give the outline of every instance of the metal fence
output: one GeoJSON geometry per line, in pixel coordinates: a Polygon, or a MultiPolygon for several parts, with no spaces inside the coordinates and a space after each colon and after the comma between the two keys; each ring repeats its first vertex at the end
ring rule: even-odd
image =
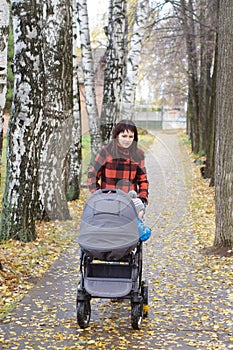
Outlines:
{"type": "Polygon", "coordinates": [[[176,106],[155,106],[141,105],[137,105],[135,111],[135,117],[134,121],[137,126],[147,129],[160,129],[164,130],[173,129],[186,129],[186,113],[184,107],[176,106]]]}

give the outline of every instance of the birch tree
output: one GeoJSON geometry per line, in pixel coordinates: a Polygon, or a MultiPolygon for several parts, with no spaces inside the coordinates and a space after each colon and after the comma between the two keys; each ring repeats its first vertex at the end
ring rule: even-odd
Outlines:
{"type": "Polygon", "coordinates": [[[78,19],[80,35],[81,44],[82,60],[82,66],[84,77],[84,86],[86,107],[89,121],[89,131],[91,139],[91,155],[93,160],[102,144],[100,133],[100,123],[96,99],[95,86],[94,72],[93,57],[91,47],[88,16],[87,7],[87,0],[79,0],[77,4],[78,19]]]}
{"type": "Polygon", "coordinates": [[[10,238],[26,241],[32,240],[36,238],[34,217],[37,197],[38,174],[39,164],[39,151],[40,145],[38,141],[41,130],[43,118],[41,111],[44,74],[41,68],[42,61],[41,48],[41,41],[38,40],[41,34],[41,24],[40,20],[42,15],[42,6],[36,3],[31,4],[31,1],[17,1],[12,2],[13,29],[14,35],[14,73],[15,77],[14,86],[13,106],[9,125],[7,157],[7,170],[2,208],[1,239],[6,240],[10,238]]]}
{"type": "Polygon", "coordinates": [[[66,155],[69,150],[69,135],[72,129],[72,32],[70,8],[70,3],[66,1],[39,1],[32,2],[28,0],[16,0],[12,2],[15,56],[14,61],[15,82],[12,113],[10,120],[7,159],[7,174],[2,208],[1,239],[6,240],[10,238],[28,241],[35,239],[36,235],[35,228],[35,219],[38,213],[38,200],[40,199],[42,205],[48,215],[54,217],[69,218],[65,196],[65,187],[63,183],[66,155]],[[52,185],[46,182],[51,181],[52,185]]]}
{"type": "Polygon", "coordinates": [[[231,0],[220,0],[219,15],[218,67],[217,76],[217,113],[215,163],[215,192],[216,214],[216,231],[214,247],[225,247],[228,249],[233,249],[233,161],[233,140],[232,136],[233,124],[233,68],[232,63],[233,41],[233,29],[232,25],[233,19],[233,4],[231,0]]]}
{"type": "Polygon", "coordinates": [[[45,73],[45,87],[43,99],[43,110],[45,127],[42,135],[43,147],[40,158],[39,197],[42,207],[42,211],[45,218],[55,220],[63,220],[70,219],[66,196],[68,178],[67,173],[69,166],[69,154],[72,141],[73,113],[73,64],[72,49],[73,45],[72,26],[72,0],[49,0],[43,1],[43,28],[42,32],[44,69],[45,73]]]}
{"type": "MultiPolygon", "coordinates": [[[[4,111],[5,104],[7,84],[7,44],[8,40],[9,20],[9,2],[4,0],[0,2],[0,165],[1,163],[2,152],[3,136],[4,111]]],[[[0,270],[2,269],[2,265],[0,261],[0,270]]]]}
{"type": "Polygon", "coordinates": [[[146,29],[146,25],[148,20],[149,14],[149,0],[139,0],[138,4],[137,13],[134,24],[133,28],[133,32],[130,43],[130,47],[127,59],[126,74],[123,90],[121,112],[121,119],[132,119],[134,115],[134,109],[136,90],[138,73],[138,69],[141,57],[141,51],[143,43],[143,40],[145,40],[145,35],[148,33],[146,29]]]}
{"type": "Polygon", "coordinates": [[[10,11],[9,4],[10,2],[6,0],[0,0],[0,158],[1,160],[2,153],[3,135],[4,113],[5,103],[6,99],[7,81],[7,52],[8,44],[7,46],[8,41],[9,21],[9,9],[10,11]]]}
{"type": "Polygon", "coordinates": [[[72,144],[70,150],[70,172],[68,177],[67,200],[73,200],[78,199],[80,194],[80,188],[82,165],[82,136],[81,119],[80,96],[79,92],[78,71],[78,66],[76,50],[77,46],[77,11],[76,0],[73,0],[73,105],[73,113],[74,121],[72,131],[72,144]]]}
{"type": "Polygon", "coordinates": [[[101,130],[103,143],[107,143],[110,138],[113,126],[115,125],[117,119],[119,119],[120,109],[120,104],[122,89],[122,85],[124,80],[127,49],[127,27],[126,4],[126,0],[110,0],[109,5],[108,27],[106,28],[108,41],[106,53],[106,63],[104,83],[103,101],[101,115],[101,130]]]}

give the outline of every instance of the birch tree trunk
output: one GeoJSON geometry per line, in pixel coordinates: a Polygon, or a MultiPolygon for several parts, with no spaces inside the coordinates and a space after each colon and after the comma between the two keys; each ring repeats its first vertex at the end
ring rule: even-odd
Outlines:
{"type": "Polygon", "coordinates": [[[233,124],[233,106],[232,102],[233,90],[233,68],[232,63],[233,41],[233,29],[232,25],[233,19],[233,4],[231,0],[220,0],[219,15],[218,65],[217,78],[217,114],[216,137],[215,180],[216,223],[216,232],[214,245],[217,247],[224,247],[233,248],[233,161],[233,140],[232,136],[233,124]]]}
{"type": "Polygon", "coordinates": [[[72,141],[73,115],[73,66],[72,49],[73,45],[72,32],[72,0],[45,0],[43,4],[44,21],[42,34],[43,42],[43,51],[44,67],[46,80],[45,85],[43,107],[45,128],[42,136],[43,142],[43,149],[41,157],[39,184],[40,201],[44,218],[54,220],[65,220],[70,219],[66,196],[68,178],[67,173],[69,166],[69,154],[72,141]]]}
{"type": "Polygon", "coordinates": [[[73,104],[72,81],[72,39],[71,8],[70,3],[65,0],[61,1],[45,1],[15,0],[12,5],[15,45],[15,82],[12,115],[10,119],[7,162],[7,172],[2,212],[1,239],[18,239],[22,241],[29,241],[35,239],[35,219],[38,213],[38,201],[39,199],[47,216],[53,219],[65,219],[70,218],[66,200],[66,184],[65,180],[67,155],[69,154],[73,121],[72,112],[73,104]]]}
{"type": "Polygon", "coordinates": [[[6,99],[7,83],[7,54],[8,42],[9,20],[9,15],[10,9],[9,4],[10,2],[6,0],[0,0],[0,162],[2,155],[3,133],[4,117],[4,111],[6,99]]]}
{"type": "Polygon", "coordinates": [[[72,143],[70,151],[70,171],[68,183],[67,194],[67,200],[73,200],[78,199],[80,194],[80,187],[82,167],[82,137],[80,100],[79,88],[78,75],[78,66],[76,49],[77,47],[77,11],[76,0],[73,0],[73,101],[74,105],[73,110],[74,122],[72,130],[72,143]]]}
{"type": "Polygon", "coordinates": [[[127,50],[127,28],[126,5],[126,0],[110,0],[108,25],[107,32],[108,41],[106,53],[106,63],[104,83],[104,89],[101,116],[101,134],[103,143],[107,143],[110,139],[111,133],[117,119],[119,119],[120,109],[120,102],[122,90],[122,84],[124,80],[127,50]]]}
{"type": "Polygon", "coordinates": [[[121,111],[121,119],[132,119],[134,115],[134,108],[136,92],[137,81],[138,73],[138,67],[140,62],[141,56],[141,51],[144,39],[147,32],[146,30],[146,26],[148,22],[149,12],[149,0],[139,0],[138,5],[137,13],[134,24],[133,28],[133,32],[130,43],[130,48],[127,59],[126,76],[123,91],[121,111]]]}
{"type": "Polygon", "coordinates": [[[100,131],[100,124],[97,106],[95,88],[93,57],[91,47],[90,38],[88,17],[87,6],[87,0],[79,0],[77,4],[78,16],[79,27],[81,43],[82,61],[82,67],[84,75],[84,82],[85,98],[86,106],[89,122],[89,129],[91,140],[91,155],[93,159],[102,145],[100,131]]]}
{"type": "Polygon", "coordinates": [[[23,241],[30,241],[36,238],[34,217],[35,213],[35,204],[37,200],[39,160],[41,143],[39,141],[43,121],[42,108],[42,99],[44,87],[43,83],[45,79],[43,71],[41,67],[43,61],[41,53],[41,41],[37,39],[41,37],[41,29],[42,7],[40,2],[34,2],[32,7],[31,1],[27,0],[21,1],[17,0],[12,2],[12,8],[14,39],[14,71],[15,77],[12,113],[9,124],[7,159],[7,170],[4,195],[2,207],[2,217],[0,239],[5,240],[11,238],[23,241]]]}

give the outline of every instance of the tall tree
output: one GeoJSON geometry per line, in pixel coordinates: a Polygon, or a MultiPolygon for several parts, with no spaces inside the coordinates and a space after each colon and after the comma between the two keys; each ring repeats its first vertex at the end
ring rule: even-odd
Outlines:
{"type": "MultiPolygon", "coordinates": [[[[206,61],[207,65],[207,69],[208,75],[206,81],[206,91],[207,98],[205,102],[206,106],[203,110],[204,113],[206,111],[205,119],[203,115],[205,123],[201,123],[201,127],[204,150],[206,155],[206,165],[204,175],[207,178],[211,178],[210,185],[214,185],[215,152],[214,151],[215,136],[216,122],[216,80],[218,61],[218,24],[219,4],[219,0],[213,0],[208,2],[207,11],[208,14],[207,19],[208,21],[206,27],[208,31],[206,43],[206,55],[208,58],[206,61]]],[[[200,92],[200,104],[202,101],[202,97],[200,92]]]]}
{"type": "Polygon", "coordinates": [[[41,43],[38,39],[41,34],[41,26],[38,20],[42,15],[42,6],[37,3],[33,3],[33,7],[30,1],[25,0],[23,1],[12,1],[12,7],[14,42],[14,68],[15,82],[12,113],[9,123],[7,158],[7,170],[4,196],[2,206],[1,238],[6,240],[10,238],[19,239],[23,241],[33,240],[36,237],[34,215],[37,192],[39,161],[39,149],[37,140],[42,126],[43,116],[41,112],[43,84],[44,80],[44,75],[40,68],[42,60],[41,49],[41,43]]]}
{"type": "Polygon", "coordinates": [[[86,106],[89,122],[89,131],[91,139],[91,154],[93,159],[102,145],[100,131],[100,122],[97,105],[96,98],[95,88],[94,69],[93,58],[90,39],[89,24],[87,6],[87,0],[79,0],[77,4],[78,19],[80,35],[81,42],[82,62],[82,67],[84,75],[84,82],[85,98],[86,106]]]}
{"type": "Polygon", "coordinates": [[[43,46],[43,60],[45,75],[43,102],[44,125],[46,125],[41,136],[43,141],[41,157],[40,158],[39,197],[42,208],[43,215],[49,219],[65,220],[70,218],[66,197],[67,185],[67,169],[69,166],[69,154],[72,141],[73,113],[73,60],[72,49],[73,45],[72,24],[72,0],[47,0],[42,2],[44,7],[43,16],[42,36],[43,46]]]}
{"type": "Polygon", "coordinates": [[[208,0],[200,0],[199,20],[200,28],[200,74],[198,92],[199,90],[199,105],[200,127],[200,135],[199,150],[206,150],[207,146],[207,132],[208,124],[207,119],[209,107],[209,99],[211,91],[211,76],[210,71],[212,67],[213,56],[214,46],[214,31],[211,25],[210,20],[210,8],[208,0]]]}
{"type": "Polygon", "coordinates": [[[149,0],[139,0],[138,5],[137,12],[133,28],[133,33],[130,42],[130,47],[127,58],[126,76],[125,78],[123,90],[121,112],[121,119],[132,119],[134,114],[134,107],[135,101],[138,71],[141,55],[141,51],[143,43],[145,37],[148,33],[146,29],[147,27],[150,7],[149,6],[149,0]]]}
{"type": "Polygon", "coordinates": [[[233,248],[233,160],[233,140],[232,136],[233,124],[233,67],[232,63],[233,41],[233,29],[232,25],[233,19],[233,4],[231,0],[220,0],[219,15],[219,30],[218,53],[217,89],[217,114],[216,137],[216,154],[215,163],[216,167],[215,174],[215,191],[216,213],[216,232],[214,245],[217,247],[224,247],[233,248]]]}
{"type": "Polygon", "coordinates": [[[127,50],[127,27],[126,4],[126,0],[110,0],[109,7],[108,25],[106,29],[108,41],[106,53],[106,62],[104,84],[103,100],[102,104],[101,119],[101,134],[103,143],[107,143],[109,141],[113,127],[119,117],[120,111],[120,103],[123,83],[125,72],[125,65],[127,50]]]}
{"type": "Polygon", "coordinates": [[[206,165],[204,175],[206,177],[212,177],[213,183],[214,155],[214,132],[216,115],[215,110],[215,102],[216,68],[217,28],[218,6],[217,7],[218,0],[200,0],[196,1],[187,0],[171,1],[176,12],[177,18],[180,22],[186,45],[187,67],[188,89],[188,131],[191,141],[193,153],[205,152],[206,156],[206,165]]]}
{"type": "Polygon", "coordinates": [[[198,62],[197,51],[196,38],[195,15],[192,0],[180,0],[180,4],[178,10],[181,14],[182,18],[181,22],[186,43],[186,47],[188,64],[188,84],[189,90],[188,99],[188,113],[190,120],[190,136],[192,143],[192,150],[197,154],[199,150],[200,138],[199,109],[198,88],[198,62]]]}
{"type": "Polygon", "coordinates": [[[35,226],[39,199],[48,216],[54,218],[69,218],[65,196],[64,167],[70,141],[68,137],[71,132],[73,123],[72,114],[72,64],[72,30],[70,8],[70,3],[66,1],[44,1],[16,0],[12,2],[15,55],[14,59],[15,83],[12,114],[10,120],[7,159],[7,172],[2,210],[2,217],[0,239],[7,239],[11,238],[26,241],[32,240],[36,237],[35,226]],[[50,181],[53,185],[45,183],[50,181]]]}
{"type": "Polygon", "coordinates": [[[73,101],[74,105],[73,110],[74,121],[72,131],[72,142],[70,150],[70,170],[68,175],[67,194],[67,200],[74,200],[79,198],[80,192],[81,175],[82,167],[82,137],[81,118],[80,97],[79,90],[78,71],[77,52],[76,54],[77,42],[77,7],[76,0],[73,0],[73,101]]]}
{"type": "Polygon", "coordinates": [[[0,158],[1,160],[2,153],[3,135],[4,113],[5,104],[6,100],[7,80],[7,55],[9,23],[9,14],[10,8],[9,4],[10,2],[6,0],[0,0],[0,158]]]}
{"type": "Polygon", "coordinates": [[[184,58],[186,56],[185,45],[181,31],[181,26],[175,17],[171,15],[167,19],[162,17],[163,20],[160,19],[162,15],[153,8],[154,16],[154,20],[149,28],[150,32],[150,36],[143,47],[142,54],[142,58],[139,71],[139,87],[142,92],[141,97],[141,103],[143,104],[145,100],[150,100],[150,104],[154,103],[159,104],[161,103],[161,99],[166,101],[166,104],[171,105],[179,105],[187,101],[187,75],[186,62],[184,58]],[[148,95],[144,92],[148,91],[148,95]]]}
{"type": "MultiPolygon", "coordinates": [[[[6,98],[7,80],[7,44],[8,40],[9,20],[9,1],[4,0],[0,1],[0,63],[0,118],[0,165],[1,163],[2,152],[3,138],[3,134],[4,114],[4,110],[6,98]]],[[[0,270],[2,269],[2,265],[0,261],[0,270]]],[[[1,179],[1,173],[0,175],[0,181],[1,179]]]]}

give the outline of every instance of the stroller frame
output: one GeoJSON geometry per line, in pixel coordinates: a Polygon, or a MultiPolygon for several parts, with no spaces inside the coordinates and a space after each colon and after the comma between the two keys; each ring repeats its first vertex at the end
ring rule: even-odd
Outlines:
{"type": "Polygon", "coordinates": [[[143,317],[147,317],[148,313],[148,286],[146,282],[142,280],[142,252],[143,244],[139,241],[135,249],[126,256],[116,261],[95,260],[90,256],[81,250],[80,261],[80,273],[81,277],[79,282],[77,294],[77,322],[81,328],[87,328],[89,325],[91,314],[91,298],[110,298],[131,299],[131,324],[133,329],[140,329],[141,327],[143,317]]]}
{"type": "Polygon", "coordinates": [[[134,205],[130,197],[124,192],[118,189],[103,189],[95,192],[87,199],[82,216],[78,241],[81,249],[80,260],[80,279],[77,294],[77,320],[80,327],[85,329],[89,325],[91,313],[91,298],[130,299],[131,303],[131,322],[133,329],[140,329],[143,317],[146,317],[148,312],[148,287],[146,282],[142,280],[142,262],[143,244],[139,239],[137,215],[134,205]]]}

